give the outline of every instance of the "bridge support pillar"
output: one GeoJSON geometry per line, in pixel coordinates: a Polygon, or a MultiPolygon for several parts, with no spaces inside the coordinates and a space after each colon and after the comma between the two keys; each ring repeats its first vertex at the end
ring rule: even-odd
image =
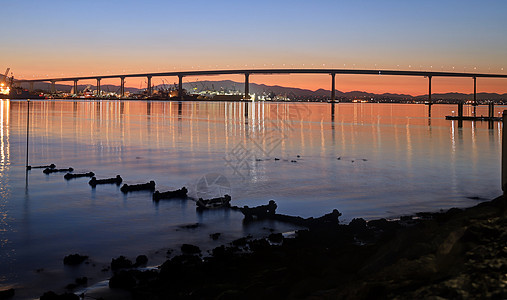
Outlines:
{"type": "Polygon", "coordinates": [[[463,118],[462,120],[463,114],[463,110],[464,104],[461,100],[458,104],[458,128],[462,128],[463,126],[463,118]]]}
{"type": "Polygon", "coordinates": [[[31,82],[29,84],[29,92],[33,92],[34,90],[34,84],[35,83],[31,82]]]}
{"type": "Polygon", "coordinates": [[[250,99],[249,90],[249,73],[245,73],[245,92],[244,99],[246,100],[250,99]]]}
{"type": "Polygon", "coordinates": [[[178,75],[179,80],[178,89],[178,95],[181,101],[184,97],[183,92],[183,75],[178,75]]]}
{"type": "Polygon", "coordinates": [[[488,104],[488,117],[493,118],[494,116],[494,103],[492,102],[488,104]]]}
{"type": "Polygon", "coordinates": [[[101,79],[99,78],[95,79],[97,80],[97,97],[100,97],[101,95],[101,79]]]}
{"type": "Polygon", "coordinates": [[[55,81],[51,81],[51,86],[50,90],[51,94],[55,94],[56,92],[56,90],[55,81]]]}
{"type": "Polygon", "coordinates": [[[335,101],[335,93],[336,89],[335,82],[335,75],[336,75],[335,73],[331,73],[331,80],[332,78],[331,85],[331,102],[334,103],[335,101]]]}
{"type": "Polygon", "coordinates": [[[429,84],[428,87],[429,91],[428,92],[428,101],[430,108],[432,104],[432,76],[430,75],[429,74],[428,79],[429,84]]]}
{"type": "Polygon", "coordinates": [[[120,85],[120,97],[124,97],[125,95],[125,77],[120,77],[121,80],[120,85]]]}
{"type": "Polygon", "coordinates": [[[473,77],[474,83],[474,91],[473,108],[473,115],[475,118],[476,114],[477,101],[476,84],[476,78],[475,76],[473,77]]]}
{"type": "Polygon", "coordinates": [[[78,95],[78,86],[77,88],[78,84],[78,80],[74,80],[73,93],[76,95],[78,95]]]}
{"type": "MultiPolygon", "coordinates": [[[[507,193],[507,135],[506,130],[503,130],[502,135],[502,169],[501,167],[502,173],[502,181],[501,183],[504,196],[504,198],[507,193]]],[[[507,110],[505,110],[504,109],[502,118],[503,128],[507,128],[507,110]]]]}
{"type": "Polygon", "coordinates": [[[148,96],[151,96],[152,94],[152,86],[151,82],[152,76],[147,76],[147,90],[148,96]]]}

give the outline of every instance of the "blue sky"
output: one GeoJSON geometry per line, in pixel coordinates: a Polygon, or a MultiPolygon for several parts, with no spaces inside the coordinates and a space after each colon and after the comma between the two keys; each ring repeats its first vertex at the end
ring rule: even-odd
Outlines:
{"type": "Polygon", "coordinates": [[[505,73],[507,66],[507,1],[307,1],[124,1],[49,1],[2,1],[0,17],[4,22],[0,52],[0,68],[12,67],[21,77],[40,75],[115,72],[132,72],[198,68],[203,69],[240,67],[246,65],[283,67],[282,65],[339,67],[405,69],[413,68],[470,71],[474,68],[483,72],[505,73]]]}

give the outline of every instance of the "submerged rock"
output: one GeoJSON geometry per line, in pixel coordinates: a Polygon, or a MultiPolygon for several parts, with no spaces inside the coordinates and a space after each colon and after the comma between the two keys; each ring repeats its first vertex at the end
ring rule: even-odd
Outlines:
{"type": "Polygon", "coordinates": [[[120,269],[124,269],[131,268],[133,267],[133,263],[130,260],[123,256],[121,256],[115,259],[113,258],[111,262],[111,269],[114,271],[120,269]]]}
{"type": "Polygon", "coordinates": [[[77,265],[82,263],[83,262],[87,259],[88,259],[88,256],[86,256],[78,254],[70,254],[72,255],[65,256],[63,260],[63,263],[66,265],[77,265]]]}

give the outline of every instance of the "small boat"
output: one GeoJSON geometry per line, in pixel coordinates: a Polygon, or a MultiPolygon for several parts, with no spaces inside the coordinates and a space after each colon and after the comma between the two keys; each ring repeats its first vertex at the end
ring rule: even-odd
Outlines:
{"type": "Polygon", "coordinates": [[[198,209],[207,209],[222,208],[226,208],[230,207],[231,196],[227,195],[224,195],[224,197],[220,197],[206,200],[199,198],[199,199],[196,203],[198,209]]]}
{"type": "Polygon", "coordinates": [[[70,167],[66,169],[61,169],[47,168],[43,170],[43,173],[47,174],[59,172],[72,172],[74,169],[71,167],[70,167]]]}
{"type": "Polygon", "coordinates": [[[92,177],[92,178],[89,182],[89,184],[93,187],[100,184],[113,184],[120,185],[122,181],[122,179],[120,175],[117,175],[116,177],[104,179],[96,179],[96,177],[92,177]]]}
{"type": "Polygon", "coordinates": [[[155,182],[153,181],[148,182],[150,183],[132,185],[124,184],[121,188],[120,190],[124,193],[130,192],[133,191],[150,190],[153,191],[155,188],[155,182]]]}
{"type": "Polygon", "coordinates": [[[64,178],[67,180],[74,179],[72,178],[89,177],[93,177],[95,174],[93,172],[89,172],[87,173],[82,173],[74,174],[68,173],[64,175],[64,178]]]}
{"type": "Polygon", "coordinates": [[[171,199],[175,198],[186,199],[187,197],[188,190],[184,187],[182,188],[174,191],[160,192],[157,190],[153,195],[153,201],[158,201],[161,199],[171,199]]]}

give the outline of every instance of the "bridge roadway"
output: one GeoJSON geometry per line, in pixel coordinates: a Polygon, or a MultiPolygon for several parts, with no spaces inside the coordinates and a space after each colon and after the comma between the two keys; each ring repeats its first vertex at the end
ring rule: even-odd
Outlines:
{"type": "Polygon", "coordinates": [[[388,70],[372,70],[350,69],[247,69],[243,70],[214,70],[192,71],[182,71],[132,74],[73,77],[50,78],[38,79],[24,79],[16,80],[16,83],[30,83],[30,90],[33,90],[33,83],[38,82],[51,82],[51,93],[56,92],[55,87],[56,82],[74,81],[74,91],[77,91],[77,84],[79,80],[86,80],[95,79],[97,82],[97,94],[101,94],[100,80],[105,79],[118,78],[121,80],[120,85],[120,93],[123,97],[125,93],[124,85],[125,78],[140,77],[147,77],[147,85],[148,95],[152,95],[152,88],[151,79],[154,77],[169,77],[174,76],[179,78],[179,95],[183,99],[183,91],[182,86],[184,77],[194,76],[231,75],[241,74],[245,76],[245,99],[249,99],[249,76],[254,74],[259,75],[286,74],[327,74],[331,75],[331,101],[335,101],[335,90],[336,92],[335,78],[335,74],[372,75],[409,76],[420,76],[428,78],[428,100],[430,105],[432,104],[431,97],[431,81],[432,77],[455,77],[472,78],[474,83],[474,103],[476,103],[476,78],[507,78],[507,74],[464,73],[454,72],[418,71],[388,70]]]}

